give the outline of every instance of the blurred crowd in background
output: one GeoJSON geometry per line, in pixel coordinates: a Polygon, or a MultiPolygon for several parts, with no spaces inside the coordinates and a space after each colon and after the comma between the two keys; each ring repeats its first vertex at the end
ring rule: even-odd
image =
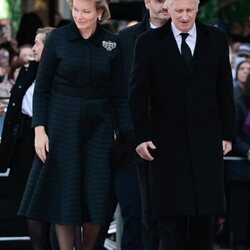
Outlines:
{"type": "MultiPolygon", "coordinates": [[[[23,65],[27,64],[29,60],[32,60],[33,56],[32,48],[37,29],[44,26],[43,22],[37,14],[33,13],[27,13],[22,16],[16,36],[12,32],[12,28],[11,20],[7,18],[0,19],[0,93],[1,105],[3,105],[6,111],[8,103],[8,99],[10,96],[10,91],[15,81],[19,68],[23,65]]],[[[235,74],[238,63],[245,59],[250,58],[250,21],[246,20],[245,22],[234,22],[228,25],[226,30],[230,46],[230,57],[233,76],[236,84],[235,74]]],[[[128,26],[136,24],[138,21],[127,21],[125,20],[121,21],[111,20],[103,24],[106,28],[114,32],[116,32],[128,26]]],[[[63,18],[59,12],[56,12],[54,16],[54,22],[56,28],[67,24],[71,21],[63,18]]],[[[1,132],[3,116],[0,123],[0,130],[1,132]]]]}

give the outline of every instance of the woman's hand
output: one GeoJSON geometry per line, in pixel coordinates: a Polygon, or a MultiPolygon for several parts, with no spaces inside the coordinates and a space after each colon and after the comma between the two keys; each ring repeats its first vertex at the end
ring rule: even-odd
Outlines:
{"type": "Polygon", "coordinates": [[[35,128],[35,150],[37,154],[43,163],[45,162],[47,156],[46,155],[48,151],[49,153],[49,140],[44,128],[44,126],[38,126],[36,127],[35,128]]]}

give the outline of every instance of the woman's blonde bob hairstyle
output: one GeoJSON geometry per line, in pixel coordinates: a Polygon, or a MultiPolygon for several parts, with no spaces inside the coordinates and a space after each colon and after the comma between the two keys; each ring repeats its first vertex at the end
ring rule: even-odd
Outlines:
{"type": "MultiPolygon", "coordinates": [[[[111,17],[110,12],[108,5],[108,4],[107,0],[92,0],[95,1],[96,10],[100,10],[104,11],[102,13],[101,20],[98,21],[103,21],[109,19],[111,17]]],[[[71,9],[73,5],[73,0],[67,0],[67,1],[69,5],[71,9]]]]}

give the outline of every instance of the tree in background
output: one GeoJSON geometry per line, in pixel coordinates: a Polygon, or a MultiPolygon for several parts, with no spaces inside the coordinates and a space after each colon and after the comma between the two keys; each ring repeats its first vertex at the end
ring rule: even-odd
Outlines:
{"type": "Polygon", "coordinates": [[[21,12],[21,0],[1,0],[0,3],[0,19],[4,18],[8,18],[11,20],[12,26],[12,30],[14,34],[15,34],[18,28],[22,13],[21,12]]]}
{"type": "Polygon", "coordinates": [[[223,23],[228,24],[237,21],[242,23],[247,20],[249,20],[250,11],[250,7],[249,0],[208,0],[204,5],[200,7],[198,18],[202,21],[208,23],[216,23],[219,21],[223,23]]]}

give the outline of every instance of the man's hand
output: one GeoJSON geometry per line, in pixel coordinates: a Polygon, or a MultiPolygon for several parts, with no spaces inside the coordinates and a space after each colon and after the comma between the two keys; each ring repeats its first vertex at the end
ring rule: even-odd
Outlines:
{"type": "Polygon", "coordinates": [[[222,141],[223,155],[225,155],[232,150],[232,145],[231,141],[223,141],[225,140],[222,141]]]}
{"type": "Polygon", "coordinates": [[[48,137],[45,131],[43,126],[38,126],[36,127],[35,128],[35,150],[37,154],[43,163],[45,162],[47,156],[47,152],[49,152],[49,142],[48,137]]]}
{"type": "Polygon", "coordinates": [[[156,149],[156,148],[152,141],[146,141],[148,142],[144,142],[140,144],[136,147],[136,151],[142,159],[149,160],[147,161],[152,161],[154,159],[150,153],[149,154],[148,148],[153,149],[153,150],[156,149]]]}
{"type": "Polygon", "coordinates": [[[2,116],[3,115],[5,111],[4,106],[1,102],[0,105],[0,116],[2,116]]]}

